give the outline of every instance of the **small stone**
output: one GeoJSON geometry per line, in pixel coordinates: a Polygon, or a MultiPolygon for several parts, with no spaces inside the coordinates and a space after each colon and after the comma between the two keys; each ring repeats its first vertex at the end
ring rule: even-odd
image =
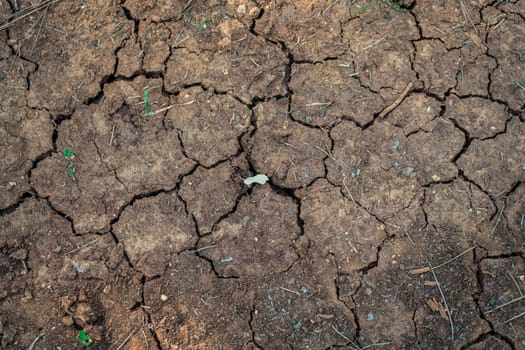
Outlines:
{"type": "Polygon", "coordinates": [[[95,320],[93,309],[90,304],[86,303],[79,303],[76,310],[75,317],[79,319],[85,324],[95,320]]]}
{"type": "Polygon", "coordinates": [[[372,313],[368,313],[370,314],[367,314],[367,321],[373,321],[375,318],[373,314],[372,313]]]}
{"type": "Polygon", "coordinates": [[[409,166],[407,167],[405,167],[402,171],[403,175],[408,177],[409,176],[411,175],[414,170],[414,168],[409,166]]]}
{"type": "Polygon", "coordinates": [[[22,302],[26,303],[26,302],[30,301],[33,297],[31,291],[26,289],[24,292],[24,297],[21,298],[22,302]]]}
{"type": "Polygon", "coordinates": [[[103,292],[105,294],[109,294],[111,291],[111,285],[108,285],[104,287],[103,292]]]}
{"type": "Polygon", "coordinates": [[[440,179],[441,178],[437,175],[432,175],[432,180],[435,182],[439,181],[440,179]]]}
{"type": "Polygon", "coordinates": [[[372,294],[372,289],[368,287],[368,288],[365,289],[365,293],[368,297],[369,296],[372,294]]]}
{"type": "Polygon", "coordinates": [[[392,145],[392,150],[395,151],[399,148],[400,144],[400,141],[399,140],[395,140],[392,145]]]}
{"type": "Polygon", "coordinates": [[[62,318],[62,322],[65,326],[69,326],[68,327],[73,325],[74,323],[74,322],[73,318],[69,315],[62,318]]]}
{"type": "Polygon", "coordinates": [[[260,12],[260,8],[258,7],[254,7],[250,9],[249,14],[248,12],[249,17],[253,18],[257,18],[259,16],[260,12]]]}
{"type": "Polygon", "coordinates": [[[246,13],[247,9],[245,4],[241,4],[243,5],[239,5],[237,9],[237,13],[240,15],[244,15],[246,13]]]}
{"type": "Polygon", "coordinates": [[[168,300],[168,296],[163,294],[160,296],[161,301],[166,302],[168,300]]]}
{"type": "Polygon", "coordinates": [[[60,301],[62,309],[64,312],[68,312],[68,311],[75,301],[76,301],[74,297],[66,296],[65,296],[60,299],[60,301]]]}

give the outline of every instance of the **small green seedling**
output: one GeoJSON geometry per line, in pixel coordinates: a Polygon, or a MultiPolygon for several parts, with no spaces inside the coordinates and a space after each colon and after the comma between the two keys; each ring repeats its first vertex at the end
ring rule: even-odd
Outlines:
{"type": "Polygon", "coordinates": [[[75,158],[75,154],[74,153],[71,149],[67,148],[63,150],[64,157],[65,159],[71,161],[75,158]]]}
{"type": "Polygon", "coordinates": [[[74,168],[71,168],[67,170],[67,172],[68,176],[74,180],[77,180],[77,177],[76,172],[74,168]]]}
{"type": "Polygon", "coordinates": [[[68,161],[67,165],[68,169],[67,170],[67,175],[74,180],[78,179],[77,178],[76,172],[74,167],[74,163],[73,160],[75,159],[75,155],[73,151],[71,149],[67,148],[63,151],[64,158],[68,161]]]}
{"type": "Polygon", "coordinates": [[[215,15],[210,19],[208,18],[204,18],[199,27],[198,31],[199,33],[203,31],[205,29],[211,24],[216,25],[218,21],[218,17],[219,16],[215,15]]]}
{"type": "Polygon", "coordinates": [[[151,105],[149,99],[149,92],[153,90],[154,89],[158,88],[158,86],[154,86],[152,87],[147,87],[144,91],[144,100],[146,112],[147,117],[148,116],[150,116],[154,114],[151,110],[151,105]]]}
{"type": "Polygon", "coordinates": [[[202,21],[202,22],[198,30],[199,33],[203,31],[203,30],[207,28],[208,24],[212,21],[210,19],[206,18],[202,21]]]}
{"type": "Polygon", "coordinates": [[[77,338],[82,345],[86,347],[90,346],[93,342],[89,334],[83,330],[82,329],[79,333],[77,338]]]}

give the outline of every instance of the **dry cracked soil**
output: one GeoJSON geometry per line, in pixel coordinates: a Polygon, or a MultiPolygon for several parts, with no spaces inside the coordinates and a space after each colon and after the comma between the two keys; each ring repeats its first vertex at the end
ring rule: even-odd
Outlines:
{"type": "Polygon", "coordinates": [[[0,0],[0,348],[5,349],[83,349],[78,337],[82,330],[91,338],[90,349],[146,350],[203,349],[470,349],[525,349],[525,0],[413,0],[409,1],[291,0],[0,0]],[[268,183],[246,185],[243,180],[260,173],[269,176],[268,183]]]}

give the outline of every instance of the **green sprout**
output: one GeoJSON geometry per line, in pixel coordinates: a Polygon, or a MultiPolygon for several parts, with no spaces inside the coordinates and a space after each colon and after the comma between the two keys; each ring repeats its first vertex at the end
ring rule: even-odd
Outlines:
{"type": "Polygon", "coordinates": [[[74,180],[78,179],[77,178],[76,172],[74,167],[74,163],[73,160],[75,159],[75,155],[73,151],[69,148],[65,148],[63,152],[64,158],[68,161],[67,166],[68,167],[67,171],[67,175],[74,180]]]}
{"type": "Polygon", "coordinates": [[[155,86],[151,87],[147,87],[144,91],[144,100],[146,112],[146,115],[150,116],[154,114],[151,110],[151,105],[149,99],[149,92],[154,89],[157,88],[158,88],[158,86],[155,86]]]}
{"type": "Polygon", "coordinates": [[[74,153],[71,149],[67,148],[65,148],[63,152],[64,158],[71,161],[75,158],[75,154],[74,153]]]}
{"type": "Polygon", "coordinates": [[[218,15],[214,15],[211,19],[207,18],[204,18],[200,25],[198,29],[198,32],[201,32],[208,27],[209,24],[217,25],[219,19],[218,15]]]}
{"type": "Polygon", "coordinates": [[[202,22],[198,30],[198,32],[202,32],[203,30],[207,28],[208,24],[212,21],[210,19],[206,18],[202,21],[202,22]]]}
{"type": "Polygon", "coordinates": [[[89,334],[83,330],[81,330],[78,335],[77,339],[78,339],[80,343],[86,347],[90,346],[93,342],[89,334]]]}
{"type": "Polygon", "coordinates": [[[77,178],[76,172],[74,168],[69,168],[67,171],[68,176],[74,180],[78,179],[77,178]]]}

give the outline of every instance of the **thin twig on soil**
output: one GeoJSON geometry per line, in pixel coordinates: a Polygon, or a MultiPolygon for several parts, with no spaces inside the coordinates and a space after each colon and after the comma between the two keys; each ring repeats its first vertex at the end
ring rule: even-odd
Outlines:
{"type": "Polygon", "coordinates": [[[44,12],[43,13],[37,22],[37,23],[40,22],[39,30],[38,31],[30,51],[30,53],[31,55],[39,39],[42,32],[47,15],[48,12],[51,5],[52,4],[48,4],[45,8],[44,12]]]}
{"type": "Polygon", "coordinates": [[[145,332],[143,328],[141,329],[142,331],[142,333],[145,340],[146,346],[146,350],[149,350],[149,342],[145,332]]]}
{"type": "Polygon", "coordinates": [[[506,271],[509,276],[515,285],[518,291],[521,296],[524,296],[524,294],[520,287],[518,283],[510,272],[508,270],[506,271]]]}
{"type": "MultiPolygon", "coordinates": [[[[445,262],[434,267],[434,271],[435,270],[444,266],[452,262],[471,251],[477,247],[476,245],[472,247],[471,247],[459,254],[445,262]]],[[[421,268],[415,269],[409,271],[409,274],[420,274],[425,273],[430,271],[429,267],[425,267],[421,268]]]]}
{"type": "Polygon", "coordinates": [[[525,299],[525,295],[523,295],[519,297],[509,301],[496,307],[485,312],[485,314],[488,314],[493,312],[497,310],[524,299],[525,299]]]}
{"type": "Polygon", "coordinates": [[[190,253],[197,253],[201,251],[217,247],[219,245],[207,245],[209,246],[205,246],[194,250],[187,251],[190,253]]]}
{"type": "Polygon", "coordinates": [[[354,209],[357,208],[357,204],[348,188],[346,184],[345,178],[346,180],[346,175],[343,171],[343,184],[344,188],[348,194],[350,198],[354,204],[354,209]]]}
{"type": "Polygon", "coordinates": [[[501,325],[508,323],[517,319],[525,315],[525,312],[523,312],[507,320],[500,324],[503,324],[501,325]]]}
{"type": "Polygon", "coordinates": [[[315,146],[314,148],[315,148],[324,154],[331,159],[337,162],[337,161],[334,156],[327,151],[323,149],[319,146],[315,146]]]}
{"type": "Polygon", "coordinates": [[[463,0],[460,0],[460,3],[463,14],[466,20],[467,19],[469,21],[476,33],[477,34],[479,34],[478,30],[474,24],[469,14],[468,13],[466,8],[463,2],[463,0]]]}
{"type": "Polygon", "coordinates": [[[32,350],[36,344],[45,334],[46,333],[42,333],[38,335],[30,345],[28,348],[28,350],[32,350]]]}
{"type": "Polygon", "coordinates": [[[351,339],[347,337],[335,327],[336,326],[331,325],[332,329],[340,336],[351,344],[351,348],[354,350],[361,350],[361,348],[356,344],[351,339]]]}
{"type": "Polygon", "coordinates": [[[295,294],[299,296],[301,296],[301,294],[299,292],[291,290],[287,288],[283,287],[278,287],[281,289],[288,292],[295,294]]]}
{"type": "Polygon", "coordinates": [[[0,26],[0,31],[4,30],[12,26],[17,22],[33,14],[34,13],[39,11],[54,3],[61,1],[62,0],[45,0],[39,4],[30,6],[22,9],[12,14],[5,19],[6,23],[0,26]]]}
{"type": "Polygon", "coordinates": [[[454,344],[454,327],[451,313],[447,302],[444,294],[442,290],[441,285],[438,280],[433,268],[430,262],[429,263],[429,268],[437,285],[440,294],[446,311],[447,313],[450,324],[451,332],[451,343],[454,344]]]}
{"type": "Polygon", "coordinates": [[[408,94],[412,88],[414,83],[410,82],[409,82],[405,88],[398,97],[395,101],[394,101],[382,111],[380,113],[378,117],[383,118],[397,107],[404,99],[408,94]]]}
{"type": "Polygon", "coordinates": [[[188,0],[185,5],[181,10],[180,13],[183,14],[190,6],[193,1],[194,0],[188,0]]]}
{"type": "Polygon", "coordinates": [[[415,243],[413,239],[411,237],[407,229],[403,223],[401,221],[399,217],[396,212],[392,213],[394,214],[399,224],[403,229],[405,234],[409,239],[414,246],[415,244],[415,243]]]}
{"type": "Polygon", "coordinates": [[[88,247],[101,239],[102,238],[98,238],[94,240],[90,242],[89,242],[83,246],[76,248],[67,252],[62,255],[65,256],[83,249],[88,247]]]}
{"type": "Polygon", "coordinates": [[[370,44],[362,49],[361,48],[361,52],[362,52],[376,45],[382,41],[385,40],[385,37],[382,37],[382,38],[370,44]]]}
{"type": "Polygon", "coordinates": [[[135,327],[130,333],[124,340],[115,350],[120,350],[129,340],[133,335],[135,333],[136,329],[135,327]]]}
{"type": "Polygon", "coordinates": [[[383,342],[381,343],[377,343],[371,344],[361,347],[361,350],[364,350],[370,348],[379,346],[383,346],[393,344],[390,342],[383,342]]]}
{"type": "Polygon", "coordinates": [[[196,101],[194,100],[179,104],[175,104],[164,107],[154,112],[149,113],[146,113],[142,115],[143,117],[148,116],[153,116],[157,114],[161,113],[178,106],[189,105],[194,103],[196,101]]]}
{"type": "Polygon", "coordinates": [[[313,107],[318,106],[327,107],[333,104],[333,101],[328,101],[330,102],[312,102],[305,105],[307,107],[313,107]]]}
{"type": "Polygon", "coordinates": [[[506,203],[504,200],[502,207],[499,212],[498,217],[494,226],[491,232],[491,237],[494,234],[498,224],[499,224],[502,214],[506,204],[506,203]]]}
{"type": "Polygon", "coordinates": [[[111,146],[113,141],[116,127],[116,125],[113,125],[112,127],[110,139],[109,144],[109,146],[111,146]]]}
{"type": "Polygon", "coordinates": [[[186,35],[186,36],[182,38],[182,39],[178,41],[174,44],[173,43],[172,48],[176,47],[182,43],[188,40],[189,38],[190,40],[190,36],[188,35],[186,35]]]}

